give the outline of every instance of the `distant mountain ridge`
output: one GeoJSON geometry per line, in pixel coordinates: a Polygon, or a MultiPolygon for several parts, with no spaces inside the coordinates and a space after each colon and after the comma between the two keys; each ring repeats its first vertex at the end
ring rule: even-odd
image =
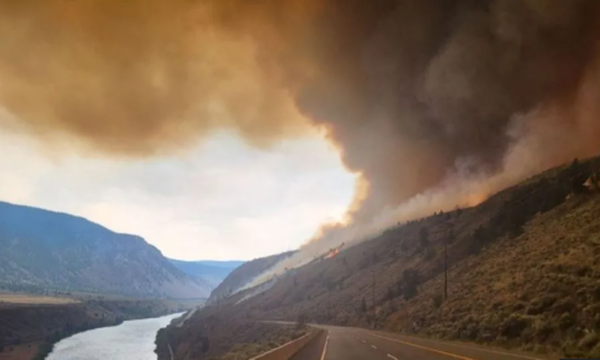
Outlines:
{"type": "Polygon", "coordinates": [[[215,288],[235,269],[245,263],[244,261],[233,260],[227,261],[204,260],[194,261],[188,261],[169,259],[170,262],[181,271],[193,277],[207,281],[211,285],[211,290],[215,288]]]}
{"type": "Polygon", "coordinates": [[[15,290],[40,289],[102,293],[111,293],[135,296],[185,298],[203,298],[208,296],[211,289],[209,282],[188,275],[177,268],[154,247],[138,236],[117,233],[81,217],[30,207],[0,202],[0,288],[15,290]]]}

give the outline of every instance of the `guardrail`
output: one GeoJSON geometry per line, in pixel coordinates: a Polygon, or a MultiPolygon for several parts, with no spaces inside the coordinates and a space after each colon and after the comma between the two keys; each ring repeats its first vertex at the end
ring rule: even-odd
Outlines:
{"type": "Polygon", "coordinates": [[[248,360],[288,360],[293,356],[305,346],[312,340],[321,334],[324,331],[321,329],[314,329],[313,331],[287,343],[269,351],[258,356],[254,357],[248,360]]]}

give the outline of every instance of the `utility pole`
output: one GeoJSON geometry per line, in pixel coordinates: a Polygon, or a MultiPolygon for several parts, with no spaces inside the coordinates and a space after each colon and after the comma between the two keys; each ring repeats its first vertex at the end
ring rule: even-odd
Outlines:
{"type": "Polygon", "coordinates": [[[372,286],[372,298],[373,310],[375,307],[375,283],[376,279],[375,274],[375,269],[373,269],[372,275],[373,273],[372,286]]]}
{"type": "Polygon", "coordinates": [[[331,316],[331,305],[330,300],[331,288],[332,287],[328,286],[328,302],[327,309],[328,307],[327,314],[328,322],[330,322],[331,316]]]}
{"type": "Polygon", "coordinates": [[[376,274],[375,269],[375,261],[374,263],[372,273],[372,301],[373,321],[373,328],[377,327],[376,326],[376,315],[375,296],[376,274]]]}
{"type": "Polygon", "coordinates": [[[449,237],[452,233],[454,222],[452,221],[444,221],[443,223],[446,227],[446,233],[444,237],[444,280],[443,297],[445,303],[448,297],[448,249],[447,251],[449,237]]]}
{"type": "Polygon", "coordinates": [[[444,303],[447,299],[447,270],[448,266],[447,251],[447,245],[448,241],[449,231],[448,231],[445,237],[444,244],[444,303]]]}

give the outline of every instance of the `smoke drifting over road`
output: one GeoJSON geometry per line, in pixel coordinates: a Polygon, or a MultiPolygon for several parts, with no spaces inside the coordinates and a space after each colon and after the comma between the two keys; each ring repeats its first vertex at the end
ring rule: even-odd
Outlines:
{"type": "Polygon", "coordinates": [[[186,145],[219,128],[234,129],[251,142],[262,146],[277,138],[299,136],[309,124],[325,127],[348,168],[360,173],[369,186],[350,214],[352,225],[346,230],[338,228],[323,233],[324,239],[363,236],[398,220],[474,201],[474,196],[484,195],[542,168],[600,151],[600,64],[599,41],[600,2],[584,0],[312,0],[208,0],[204,1],[164,0],[0,0],[0,102],[18,119],[22,129],[50,142],[68,135],[83,140],[90,148],[113,155],[145,156],[186,145]]]}

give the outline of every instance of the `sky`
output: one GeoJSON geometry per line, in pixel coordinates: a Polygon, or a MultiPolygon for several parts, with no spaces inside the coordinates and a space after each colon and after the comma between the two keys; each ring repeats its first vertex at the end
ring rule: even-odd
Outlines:
{"type": "Polygon", "coordinates": [[[267,150],[249,146],[232,133],[217,132],[188,150],[161,157],[129,159],[85,156],[77,151],[56,153],[27,137],[0,128],[0,200],[78,215],[105,226],[114,231],[139,235],[163,252],[166,257],[187,260],[210,259],[222,260],[233,259],[247,260],[297,248],[312,237],[323,223],[341,220],[352,199],[355,177],[343,168],[337,151],[316,132],[298,139],[278,142],[267,150]]]}

